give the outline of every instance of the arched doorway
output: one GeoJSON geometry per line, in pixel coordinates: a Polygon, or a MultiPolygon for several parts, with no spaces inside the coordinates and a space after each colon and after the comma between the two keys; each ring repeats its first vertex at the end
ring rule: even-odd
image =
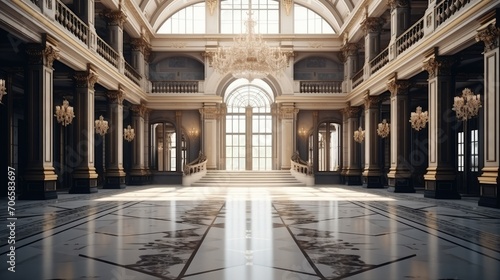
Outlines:
{"type": "Polygon", "coordinates": [[[273,164],[273,121],[271,111],[271,106],[274,102],[274,97],[269,86],[260,80],[255,80],[250,83],[243,83],[247,80],[236,80],[229,88],[225,97],[225,101],[227,108],[225,129],[226,159],[226,170],[272,170],[273,164]]]}

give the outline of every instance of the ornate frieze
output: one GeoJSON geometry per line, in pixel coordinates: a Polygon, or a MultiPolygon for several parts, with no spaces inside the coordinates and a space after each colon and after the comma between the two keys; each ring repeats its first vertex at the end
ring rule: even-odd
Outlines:
{"type": "Polygon", "coordinates": [[[476,41],[483,41],[485,45],[485,47],[484,51],[487,52],[499,47],[500,43],[500,28],[496,26],[492,23],[479,30],[478,31],[477,35],[475,37],[476,41]]]}
{"type": "Polygon", "coordinates": [[[76,83],[76,87],[81,88],[87,88],[94,89],[95,82],[96,84],[98,80],[98,74],[95,70],[93,66],[89,64],[88,67],[87,71],[76,71],[74,77],[76,83]]]}

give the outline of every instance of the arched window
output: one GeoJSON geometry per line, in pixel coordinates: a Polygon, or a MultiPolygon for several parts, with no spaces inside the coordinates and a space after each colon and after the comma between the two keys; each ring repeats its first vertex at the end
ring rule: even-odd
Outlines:
{"type": "Polygon", "coordinates": [[[335,34],[333,28],[329,25],[327,21],[315,12],[301,5],[295,4],[294,7],[294,32],[297,34],[335,34]]]}
{"type": "Polygon", "coordinates": [[[205,34],[205,1],[197,4],[192,5],[180,10],[165,21],[165,22],[158,30],[158,34],[205,34]]]}
{"type": "MultiPolygon", "coordinates": [[[[240,34],[246,32],[246,28],[245,23],[248,18],[249,6],[249,0],[229,0],[220,2],[221,9],[220,32],[223,34],[240,34]]],[[[252,19],[256,22],[255,29],[255,33],[266,34],[279,34],[279,1],[275,0],[251,0],[252,4],[251,8],[252,12],[252,19]]]]}

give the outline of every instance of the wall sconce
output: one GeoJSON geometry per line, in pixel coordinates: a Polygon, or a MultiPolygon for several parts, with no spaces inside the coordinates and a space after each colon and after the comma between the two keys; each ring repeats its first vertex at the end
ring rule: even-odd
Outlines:
{"type": "Polygon", "coordinates": [[[377,133],[380,137],[385,138],[389,135],[390,131],[390,127],[389,123],[387,123],[386,119],[382,119],[384,120],[382,122],[378,124],[377,133]]]}
{"type": "Polygon", "coordinates": [[[354,136],[353,136],[355,141],[359,143],[363,142],[364,140],[365,135],[365,131],[360,127],[359,126],[358,130],[354,131],[354,136]]]}
{"type": "Polygon", "coordinates": [[[307,132],[303,127],[299,129],[298,134],[303,137],[307,135],[307,132]]]}
{"type": "Polygon", "coordinates": [[[454,102],[452,110],[456,112],[457,120],[465,121],[475,116],[479,113],[479,108],[482,108],[479,94],[475,95],[469,88],[465,88],[462,92],[462,97],[458,96],[454,97],[454,102]]]}
{"type": "Polygon", "coordinates": [[[411,112],[410,120],[409,121],[414,129],[418,131],[419,131],[424,128],[425,128],[426,124],[428,121],[428,111],[422,112],[422,109],[419,105],[416,109],[416,112],[411,112]]]}
{"type": "Polygon", "coordinates": [[[191,136],[197,137],[199,133],[199,131],[193,127],[188,131],[188,134],[191,136]]]}
{"type": "Polygon", "coordinates": [[[97,133],[102,136],[104,136],[107,132],[109,128],[108,123],[108,121],[104,120],[103,116],[101,115],[98,120],[95,120],[95,127],[96,133],[97,133]]]}
{"type": "Polygon", "coordinates": [[[6,84],[5,80],[1,79],[0,80],[0,104],[4,104],[2,102],[3,95],[6,95],[7,94],[6,89],[6,84]]]}
{"type": "Polygon", "coordinates": [[[75,117],[73,109],[73,107],[69,105],[69,101],[65,100],[63,100],[63,102],[62,106],[56,106],[56,112],[54,116],[56,117],[58,123],[59,123],[63,126],[67,126],[67,125],[72,123],[73,118],[75,117]]]}
{"type": "Polygon", "coordinates": [[[124,129],[124,139],[129,142],[130,142],[134,139],[135,135],[134,129],[129,125],[128,124],[127,128],[124,129]]]}

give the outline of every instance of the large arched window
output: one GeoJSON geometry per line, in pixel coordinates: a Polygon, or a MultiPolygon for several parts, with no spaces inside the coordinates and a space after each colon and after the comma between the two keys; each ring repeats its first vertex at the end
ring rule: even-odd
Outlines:
{"type": "MultiPolygon", "coordinates": [[[[274,102],[272,94],[265,88],[258,85],[261,80],[255,80],[250,84],[246,84],[238,86],[231,90],[226,96],[225,102],[227,106],[226,125],[226,170],[272,170],[272,165],[273,152],[272,145],[272,125],[271,104],[274,102]]],[[[240,79],[234,83],[241,83],[240,79]]]]}
{"type": "Polygon", "coordinates": [[[195,4],[182,9],[176,13],[166,20],[164,24],[158,29],[158,34],[205,34],[205,3],[203,2],[201,3],[195,4]]]}
{"type": "Polygon", "coordinates": [[[294,32],[297,34],[333,34],[335,33],[333,29],[324,18],[323,18],[315,12],[301,5],[295,4],[294,7],[294,32]]]}

